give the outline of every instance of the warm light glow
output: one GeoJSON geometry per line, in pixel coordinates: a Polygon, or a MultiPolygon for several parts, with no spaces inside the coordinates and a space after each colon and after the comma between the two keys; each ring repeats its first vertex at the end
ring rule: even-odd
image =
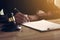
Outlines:
{"type": "Polygon", "coordinates": [[[54,0],[54,4],[59,8],[60,8],[60,0],[54,0]]]}

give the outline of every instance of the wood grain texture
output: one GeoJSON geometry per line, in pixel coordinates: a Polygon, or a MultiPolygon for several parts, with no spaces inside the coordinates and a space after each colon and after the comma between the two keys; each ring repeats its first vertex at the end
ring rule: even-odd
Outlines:
{"type": "MultiPolygon", "coordinates": [[[[22,30],[18,32],[0,32],[0,40],[60,40],[60,30],[56,30],[45,32],[40,32],[26,27],[22,26],[22,30]]],[[[54,21],[52,20],[48,20],[53,22],[56,21],[54,22],[59,23],[58,21],[60,21],[60,20],[59,18],[57,22],[57,19],[54,19],[54,21]]]]}

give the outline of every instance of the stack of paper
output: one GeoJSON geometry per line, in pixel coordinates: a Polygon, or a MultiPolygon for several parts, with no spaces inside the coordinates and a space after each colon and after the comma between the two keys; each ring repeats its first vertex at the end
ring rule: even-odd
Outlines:
{"type": "Polygon", "coordinates": [[[60,28],[60,24],[55,23],[47,21],[48,20],[39,20],[41,21],[29,22],[23,23],[23,25],[27,26],[34,29],[42,31],[47,31],[49,28],[49,30],[58,29],[60,28]]]}

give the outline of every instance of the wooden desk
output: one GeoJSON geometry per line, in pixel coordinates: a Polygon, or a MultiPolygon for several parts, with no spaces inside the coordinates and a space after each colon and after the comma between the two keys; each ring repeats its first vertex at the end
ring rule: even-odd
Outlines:
{"type": "MultiPolygon", "coordinates": [[[[0,40],[60,40],[60,30],[57,30],[45,32],[41,32],[28,28],[23,26],[22,28],[22,32],[0,32],[0,40]]],[[[60,23],[59,20],[60,22],[60,19],[56,19],[54,20],[49,20],[47,21],[51,21],[56,23],[60,23]]]]}

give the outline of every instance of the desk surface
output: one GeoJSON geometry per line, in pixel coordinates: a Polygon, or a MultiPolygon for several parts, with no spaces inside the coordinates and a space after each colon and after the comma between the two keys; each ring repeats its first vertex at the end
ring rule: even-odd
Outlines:
{"type": "MultiPolygon", "coordinates": [[[[0,40],[60,40],[60,30],[57,30],[45,32],[40,32],[26,27],[22,27],[22,32],[18,31],[20,32],[0,32],[0,40]]],[[[60,22],[60,19],[55,19],[57,20],[49,20],[47,21],[51,21],[56,23],[60,23],[59,20],[60,22]]]]}

